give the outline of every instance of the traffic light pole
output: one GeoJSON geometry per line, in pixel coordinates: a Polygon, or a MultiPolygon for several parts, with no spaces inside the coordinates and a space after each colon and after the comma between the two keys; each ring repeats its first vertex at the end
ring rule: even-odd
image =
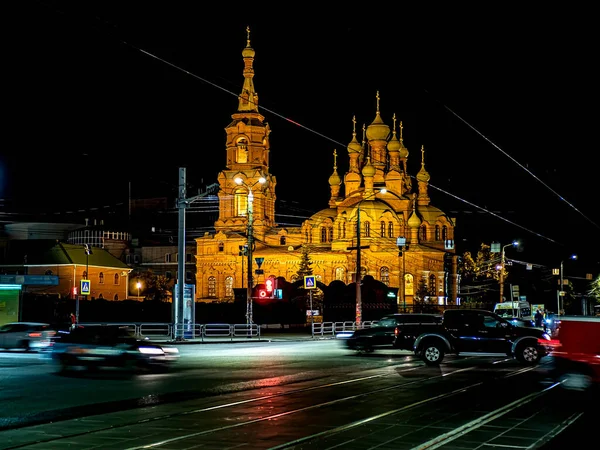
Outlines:
{"type": "MultiPolygon", "coordinates": [[[[179,181],[178,190],[179,196],[177,200],[178,214],[178,263],[177,292],[174,299],[173,326],[173,339],[178,340],[183,340],[183,314],[185,279],[185,242],[186,238],[185,233],[185,210],[188,205],[200,198],[219,190],[219,184],[215,183],[208,186],[205,192],[194,197],[186,198],[186,168],[179,168],[179,181]]],[[[192,323],[196,319],[192,316],[192,323]]]]}

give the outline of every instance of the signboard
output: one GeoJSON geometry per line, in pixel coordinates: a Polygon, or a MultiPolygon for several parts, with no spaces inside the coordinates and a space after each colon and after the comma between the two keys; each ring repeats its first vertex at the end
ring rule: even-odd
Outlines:
{"type": "Polygon", "coordinates": [[[304,276],[304,288],[307,289],[316,289],[316,279],[314,275],[310,275],[308,276],[304,276]]]}
{"type": "MultiPolygon", "coordinates": [[[[183,314],[183,319],[184,331],[188,332],[192,331],[195,320],[195,285],[191,284],[185,284],[183,293],[184,301],[182,306],[183,314]]],[[[174,298],[175,300],[174,305],[176,304],[179,298],[179,289],[178,284],[175,284],[174,291],[174,298]]]]}
{"type": "Polygon", "coordinates": [[[80,280],[80,289],[81,295],[90,295],[91,291],[91,284],[90,280],[82,280],[84,279],[80,280]]]}
{"type": "Polygon", "coordinates": [[[0,284],[9,284],[32,285],[47,285],[58,286],[59,282],[59,277],[55,275],[0,275],[0,284]]]}

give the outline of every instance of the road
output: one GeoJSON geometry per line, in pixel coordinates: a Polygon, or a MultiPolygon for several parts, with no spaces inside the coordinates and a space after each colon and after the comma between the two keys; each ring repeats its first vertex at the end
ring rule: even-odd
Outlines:
{"type": "Polygon", "coordinates": [[[594,423],[592,397],[563,389],[548,377],[548,357],[537,367],[525,367],[508,358],[459,358],[448,356],[439,368],[428,368],[410,352],[383,350],[364,355],[346,350],[339,339],[300,341],[180,345],[181,359],[171,372],[156,374],[131,374],[115,371],[62,375],[48,359],[36,354],[0,352],[0,449],[63,449],[67,447],[89,449],[181,449],[185,448],[328,449],[338,448],[383,449],[475,448],[494,446],[549,449],[586,443],[594,423]]]}

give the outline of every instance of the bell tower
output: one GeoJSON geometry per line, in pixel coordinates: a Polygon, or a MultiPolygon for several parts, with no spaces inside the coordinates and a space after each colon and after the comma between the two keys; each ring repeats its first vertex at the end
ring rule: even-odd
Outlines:
{"type": "Polygon", "coordinates": [[[247,226],[249,202],[252,202],[253,230],[257,237],[263,236],[268,229],[275,226],[275,197],[276,178],[269,173],[269,163],[270,147],[269,140],[270,128],[264,117],[258,110],[258,96],[254,87],[254,72],[253,65],[255,52],[250,43],[250,30],[247,26],[247,43],[242,52],[244,66],[243,73],[244,81],[242,91],[238,98],[238,109],[232,116],[232,121],[226,128],[226,169],[219,173],[218,180],[220,186],[219,197],[219,218],[215,223],[215,231],[235,231],[244,232],[247,226]]]}

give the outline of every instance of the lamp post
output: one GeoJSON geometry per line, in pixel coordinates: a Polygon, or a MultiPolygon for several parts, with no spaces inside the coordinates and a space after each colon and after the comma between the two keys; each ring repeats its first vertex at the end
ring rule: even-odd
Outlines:
{"type": "Polygon", "coordinates": [[[399,249],[399,253],[402,258],[402,271],[400,280],[399,284],[400,286],[400,297],[403,303],[403,312],[406,312],[406,306],[405,283],[405,257],[404,253],[407,249],[406,242],[406,237],[397,237],[397,245],[399,249]]]}
{"type": "Polygon", "coordinates": [[[251,325],[253,322],[253,304],[252,299],[253,277],[252,264],[253,242],[253,202],[254,198],[252,188],[258,183],[262,184],[266,183],[266,179],[264,177],[260,177],[257,182],[251,186],[244,182],[242,178],[237,177],[234,181],[239,185],[243,185],[248,189],[247,210],[247,239],[248,243],[247,254],[247,302],[246,321],[247,325],[251,325]]]}
{"type": "MultiPolygon", "coordinates": [[[[89,273],[89,255],[93,253],[91,249],[91,246],[87,244],[84,244],[84,249],[86,256],[86,279],[90,280],[89,273]]],[[[80,308],[79,295],[77,295],[76,300],[76,325],[79,325],[80,308]]]]}
{"type": "MultiPolygon", "coordinates": [[[[508,247],[517,247],[519,244],[518,240],[513,242],[502,247],[501,256],[501,261],[499,279],[500,303],[504,302],[503,301],[504,289],[504,278],[505,256],[505,249],[508,247]]],[[[511,301],[512,303],[512,296],[511,301]]]]}
{"type": "MultiPolygon", "coordinates": [[[[557,292],[557,316],[561,316],[561,297],[564,297],[566,294],[564,290],[563,291],[564,285],[564,260],[561,260],[560,267],[560,282],[559,289],[557,292]]],[[[567,259],[573,260],[577,260],[577,255],[573,254],[567,259]]],[[[564,307],[564,300],[563,302],[563,309],[564,307]]]]}

